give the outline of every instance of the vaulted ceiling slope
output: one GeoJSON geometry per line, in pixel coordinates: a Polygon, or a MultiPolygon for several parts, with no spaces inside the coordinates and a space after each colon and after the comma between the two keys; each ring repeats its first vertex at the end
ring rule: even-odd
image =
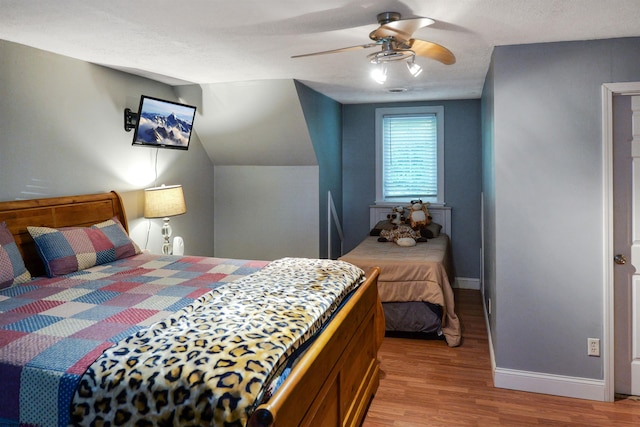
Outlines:
{"type": "Polygon", "coordinates": [[[173,85],[199,84],[203,85],[271,79],[295,79],[341,103],[351,103],[476,98],[480,97],[493,46],[503,45],[640,36],[640,1],[636,0],[364,0],[332,0],[320,1],[296,0],[190,1],[126,0],[92,1],[80,0],[32,1],[0,0],[0,38],[154,79],[173,85]],[[416,61],[426,70],[416,79],[403,70],[392,69],[386,85],[378,85],[369,78],[370,65],[365,56],[378,48],[354,50],[335,54],[292,59],[295,55],[370,43],[369,33],[378,27],[375,16],[386,11],[399,12],[403,18],[428,17],[435,20],[435,24],[416,30],[414,37],[444,45],[454,53],[457,62],[448,66],[422,57],[416,61]],[[390,89],[407,90],[391,94],[390,89]]]}
{"type": "Polygon", "coordinates": [[[313,146],[297,91],[293,80],[261,80],[249,82],[237,82],[200,85],[179,86],[174,89],[180,99],[189,104],[198,106],[194,129],[214,165],[299,166],[309,166],[318,164],[313,146]]]}

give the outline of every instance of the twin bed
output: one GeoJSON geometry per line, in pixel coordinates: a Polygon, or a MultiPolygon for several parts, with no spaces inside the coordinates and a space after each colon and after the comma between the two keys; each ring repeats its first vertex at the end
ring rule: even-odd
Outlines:
{"type": "Polygon", "coordinates": [[[450,240],[451,226],[450,209],[445,207],[430,207],[429,211],[432,217],[434,237],[410,247],[400,246],[391,242],[378,242],[379,228],[384,226],[386,214],[392,211],[390,207],[372,206],[370,218],[371,236],[366,237],[358,246],[340,258],[365,270],[375,266],[381,269],[377,285],[384,310],[386,325],[385,329],[389,333],[407,333],[428,336],[443,336],[449,346],[458,346],[461,341],[461,326],[455,311],[455,304],[451,283],[453,279],[450,240]]]}
{"type": "Polygon", "coordinates": [[[380,268],[361,269],[341,261],[288,258],[271,262],[197,257],[166,256],[143,253],[128,239],[126,216],[119,195],[113,193],[3,202],[0,206],[0,257],[1,276],[13,271],[14,276],[0,292],[0,425],[56,426],[101,424],[126,425],[359,426],[380,380],[377,353],[384,334],[384,318],[377,289],[380,268]]]}

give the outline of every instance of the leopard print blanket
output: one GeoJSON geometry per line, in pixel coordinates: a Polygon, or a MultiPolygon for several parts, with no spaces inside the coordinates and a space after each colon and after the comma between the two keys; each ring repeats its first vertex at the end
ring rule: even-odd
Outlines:
{"type": "Polygon", "coordinates": [[[71,407],[72,425],[156,426],[244,426],[260,400],[272,377],[292,353],[317,331],[350,292],[363,282],[364,272],[347,262],[315,259],[285,258],[271,263],[258,272],[222,286],[204,295],[190,306],[109,348],[84,374],[76,391],[71,407]]]}

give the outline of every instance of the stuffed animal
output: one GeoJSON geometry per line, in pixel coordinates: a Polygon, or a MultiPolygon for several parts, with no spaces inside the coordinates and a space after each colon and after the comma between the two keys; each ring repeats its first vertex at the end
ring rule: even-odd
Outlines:
{"type": "Polygon", "coordinates": [[[393,224],[397,226],[405,222],[404,211],[404,207],[400,206],[398,206],[393,208],[392,213],[387,215],[387,219],[393,224]]]}
{"type": "Polygon", "coordinates": [[[431,217],[429,213],[427,208],[427,204],[422,202],[422,200],[411,200],[409,208],[409,213],[407,221],[411,228],[418,231],[427,226],[431,223],[431,217]]]}
{"type": "Polygon", "coordinates": [[[409,226],[405,224],[402,224],[390,230],[382,230],[378,239],[379,242],[393,242],[401,246],[415,246],[417,242],[420,238],[419,234],[409,226]]]}

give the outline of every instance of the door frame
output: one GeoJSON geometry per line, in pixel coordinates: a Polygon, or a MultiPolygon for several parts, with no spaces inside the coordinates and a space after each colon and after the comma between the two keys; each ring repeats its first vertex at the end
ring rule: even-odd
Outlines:
{"type": "Polygon", "coordinates": [[[604,250],[603,271],[604,275],[603,298],[603,349],[604,395],[605,400],[612,402],[615,398],[614,351],[614,273],[612,260],[614,256],[613,243],[613,213],[614,209],[613,202],[613,95],[640,95],[640,82],[626,82],[624,83],[607,83],[602,85],[602,121],[603,143],[603,204],[604,250]]]}

